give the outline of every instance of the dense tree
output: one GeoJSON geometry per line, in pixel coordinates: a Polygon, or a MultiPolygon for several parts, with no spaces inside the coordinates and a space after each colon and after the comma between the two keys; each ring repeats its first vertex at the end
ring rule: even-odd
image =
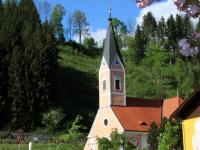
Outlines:
{"type": "Polygon", "coordinates": [[[11,113],[10,109],[11,101],[8,97],[8,92],[9,84],[8,79],[9,81],[8,74],[8,66],[10,62],[10,59],[12,51],[15,47],[19,41],[18,37],[19,33],[19,27],[18,25],[19,21],[15,19],[18,17],[17,10],[17,6],[15,2],[16,1],[5,1],[1,10],[2,11],[0,15],[1,19],[0,20],[0,37],[1,35],[0,42],[0,83],[1,81],[0,88],[0,103],[1,107],[0,112],[1,118],[0,116],[1,126],[0,125],[1,129],[5,124],[9,122],[11,117],[11,113]]]}
{"type": "Polygon", "coordinates": [[[112,24],[116,35],[116,37],[118,41],[118,43],[121,49],[122,49],[124,41],[123,43],[123,39],[124,40],[128,30],[127,29],[127,25],[122,21],[117,18],[113,18],[112,20],[112,24]]]}
{"type": "Polygon", "coordinates": [[[72,15],[73,21],[73,30],[74,34],[78,35],[79,39],[79,44],[81,44],[82,38],[82,36],[89,34],[88,33],[89,28],[88,30],[89,22],[88,24],[87,19],[85,13],[79,10],[75,10],[77,11],[74,11],[72,15]]]}
{"type": "Polygon", "coordinates": [[[156,20],[152,13],[150,12],[147,13],[147,14],[143,16],[142,29],[143,30],[146,37],[151,38],[156,36],[157,24],[156,20]]]}
{"type": "Polygon", "coordinates": [[[91,49],[95,47],[97,45],[94,39],[95,38],[90,37],[86,37],[84,40],[84,45],[87,49],[91,49]]]}
{"type": "Polygon", "coordinates": [[[176,23],[174,18],[171,14],[167,21],[167,37],[168,39],[167,44],[167,48],[170,54],[170,64],[174,63],[175,59],[175,52],[177,49],[177,32],[176,23]]]}
{"type": "Polygon", "coordinates": [[[162,16],[160,20],[158,23],[157,31],[157,35],[160,41],[163,43],[166,37],[166,23],[164,18],[162,16]]]}
{"type": "Polygon", "coordinates": [[[184,37],[184,33],[183,35],[184,28],[183,30],[184,26],[183,17],[177,14],[176,17],[176,26],[177,40],[183,39],[184,37]]]}
{"type": "Polygon", "coordinates": [[[192,36],[194,29],[193,25],[189,17],[185,15],[183,19],[184,26],[183,29],[183,36],[186,38],[190,38],[192,36]]]}
{"type": "Polygon", "coordinates": [[[174,149],[178,150],[182,150],[183,148],[182,138],[181,123],[177,121],[168,120],[165,125],[165,127],[164,131],[159,137],[159,141],[158,150],[174,149]]]}
{"type": "Polygon", "coordinates": [[[177,37],[176,24],[175,20],[173,16],[174,15],[170,15],[169,19],[167,21],[167,34],[168,40],[171,41],[169,42],[174,44],[172,45],[176,44],[177,37]]]}
{"type": "Polygon", "coordinates": [[[65,40],[64,37],[64,31],[62,23],[63,18],[66,12],[63,6],[59,4],[57,4],[54,8],[52,13],[51,15],[50,22],[54,29],[54,35],[55,37],[58,42],[63,42],[65,40]]]}
{"type": "Polygon", "coordinates": [[[133,61],[137,64],[144,58],[145,47],[147,42],[146,38],[144,34],[139,25],[138,25],[136,29],[135,35],[134,48],[134,57],[133,61]]]}
{"type": "Polygon", "coordinates": [[[41,120],[41,112],[47,109],[53,101],[53,95],[55,75],[57,63],[57,51],[53,35],[53,31],[48,22],[41,24],[38,12],[32,0],[21,0],[20,2],[16,1],[7,1],[4,3],[3,12],[1,13],[0,30],[0,36],[1,34],[0,43],[0,81],[2,81],[0,87],[0,105],[2,106],[0,110],[0,115],[1,129],[6,124],[14,129],[20,128],[29,129],[33,128],[35,125],[39,125],[41,120]]]}
{"type": "Polygon", "coordinates": [[[149,150],[157,150],[158,146],[158,142],[159,130],[158,125],[154,122],[152,122],[150,126],[150,127],[147,138],[147,142],[149,145],[149,150]]]}
{"type": "Polygon", "coordinates": [[[116,36],[123,37],[127,34],[127,27],[125,23],[117,18],[113,18],[112,21],[112,23],[116,36]]]}

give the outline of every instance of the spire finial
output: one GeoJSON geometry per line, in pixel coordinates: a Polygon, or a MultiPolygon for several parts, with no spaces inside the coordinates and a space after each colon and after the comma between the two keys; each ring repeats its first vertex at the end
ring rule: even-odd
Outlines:
{"type": "Polygon", "coordinates": [[[113,19],[112,18],[111,8],[109,8],[109,18],[108,19],[109,21],[113,19]]]}

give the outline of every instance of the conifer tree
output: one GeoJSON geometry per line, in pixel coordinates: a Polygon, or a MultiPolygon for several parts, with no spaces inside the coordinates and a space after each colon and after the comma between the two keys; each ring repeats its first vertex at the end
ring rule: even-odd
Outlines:
{"type": "Polygon", "coordinates": [[[143,16],[142,28],[144,32],[145,36],[149,38],[154,37],[156,36],[157,24],[156,20],[152,13],[150,12],[147,13],[147,14],[143,16]]]}
{"type": "Polygon", "coordinates": [[[184,30],[183,32],[184,28],[183,30],[184,26],[183,18],[179,15],[177,13],[176,18],[176,27],[177,31],[176,29],[177,35],[177,40],[183,39],[184,38],[183,34],[184,30]]]}
{"type": "Polygon", "coordinates": [[[194,29],[194,28],[190,19],[186,14],[184,17],[184,33],[183,33],[185,38],[190,38],[193,33],[194,29]]]}
{"type": "Polygon", "coordinates": [[[8,75],[8,66],[10,63],[10,58],[12,51],[19,41],[18,36],[18,20],[16,20],[17,16],[17,6],[14,0],[12,1],[6,0],[8,1],[5,1],[1,10],[0,29],[0,77],[0,103],[1,108],[0,111],[0,128],[1,128],[10,120],[11,114],[11,109],[10,104],[11,106],[11,100],[8,95],[9,88],[8,75]]]}
{"type": "MultiPolygon", "coordinates": [[[[169,18],[167,21],[167,36],[170,41],[171,42],[176,42],[177,36],[176,27],[176,23],[174,18],[171,14],[169,18]]],[[[174,44],[176,43],[172,43],[174,44]]]]}
{"type": "Polygon", "coordinates": [[[174,18],[171,14],[169,18],[167,21],[167,35],[166,33],[168,40],[167,49],[169,50],[170,56],[170,64],[174,63],[175,59],[175,52],[177,49],[177,32],[176,23],[174,18]]]}
{"type": "Polygon", "coordinates": [[[141,29],[139,25],[138,25],[136,29],[135,36],[135,46],[134,59],[133,59],[136,64],[138,64],[144,57],[145,48],[147,41],[142,30],[141,29]]]}
{"type": "Polygon", "coordinates": [[[166,25],[165,20],[162,16],[159,22],[158,21],[157,35],[160,41],[163,42],[166,36],[166,25]]]}

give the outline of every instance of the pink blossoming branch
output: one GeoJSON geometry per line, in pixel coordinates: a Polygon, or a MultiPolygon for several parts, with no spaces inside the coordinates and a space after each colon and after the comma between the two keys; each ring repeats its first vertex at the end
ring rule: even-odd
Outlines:
{"type": "Polygon", "coordinates": [[[181,39],[178,43],[180,53],[184,56],[189,57],[189,56],[193,57],[197,55],[199,51],[198,48],[199,47],[193,46],[189,43],[187,39],[181,39]]]}
{"type": "MultiPolygon", "coordinates": [[[[197,18],[200,14],[200,0],[173,0],[174,4],[176,5],[178,10],[181,11],[185,12],[189,17],[197,18]]],[[[200,32],[196,32],[198,33],[194,33],[194,37],[193,38],[194,40],[181,39],[178,43],[180,53],[184,56],[189,57],[189,56],[193,57],[197,55],[199,51],[198,47],[196,46],[195,46],[198,39],[200,39],[200,32]]],[[[142,8],[144,8],[150,5],[151,5],[156,2],[161,1],[159,0],[136,0],[137,7],[142,8]]]]}

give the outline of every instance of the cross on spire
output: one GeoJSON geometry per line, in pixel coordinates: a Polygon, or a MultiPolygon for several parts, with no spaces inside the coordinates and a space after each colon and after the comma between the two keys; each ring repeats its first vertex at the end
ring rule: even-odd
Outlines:
{"type": "Polygon", "coordinates": [[[109,18],[108,19],[109,21],[112,20],[112,15],[111,8],[109,8],[109,18]]]}

